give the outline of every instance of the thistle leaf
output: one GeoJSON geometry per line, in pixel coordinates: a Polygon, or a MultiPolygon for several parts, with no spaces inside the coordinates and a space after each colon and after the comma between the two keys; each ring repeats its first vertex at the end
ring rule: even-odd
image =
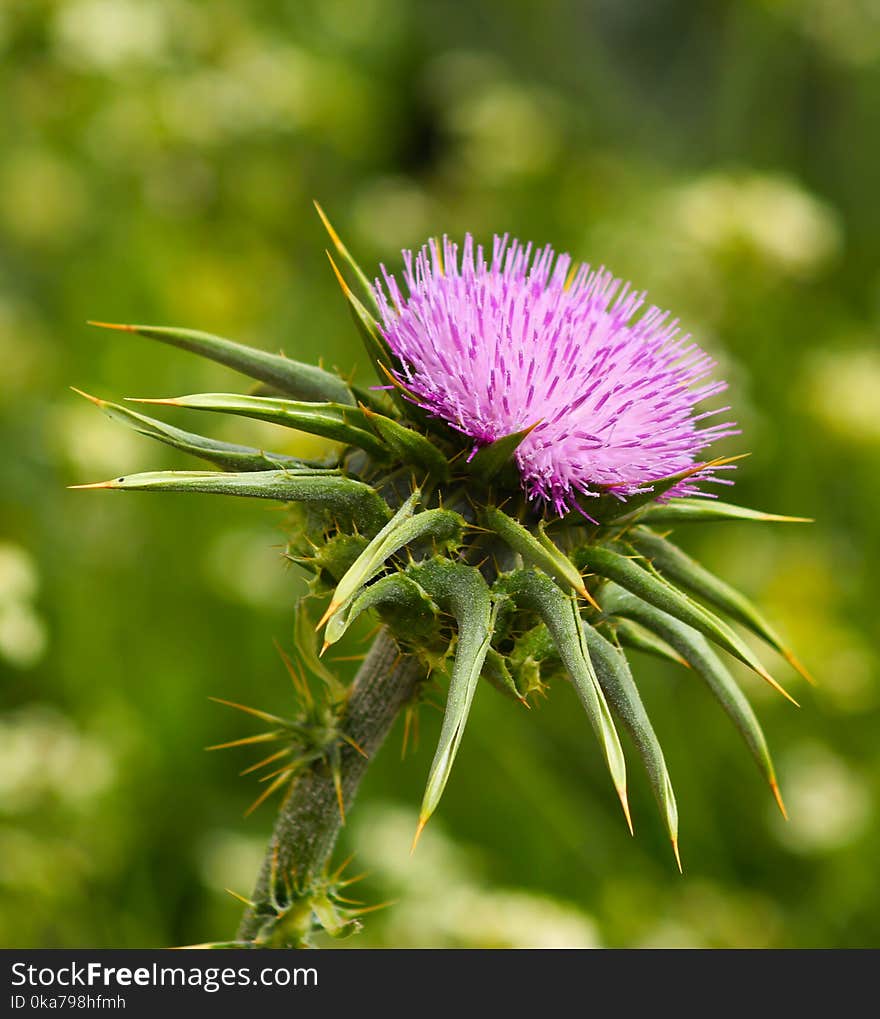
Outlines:
{"type": "Polygon", "coordinates": [[[355,400],[345,382],[338,376],[320,368],[203,332],[181,328],[90,322],[95,326],[133,333],[163,342],[220,363],[268,385],[297,400],[312,401],[327,401],[354,406],[355,400]]]}
{"type": "Polygon", "coordinates": [[[511,596],[517,604],[540,615],[551,635],[559,655],[572,680],[573,684],[597,736],[631,831],[632,827],[626,792],[626,772],[625,761],[614,723],[590,656],[584,626],[574,597],[566,594],[544,574],[536,570],[520,570],[500,577],[495,589],[511,596]]]}
{"type": "Polygon", "coordinates": [[[621,646],[644,652],[658,658],[680,665],[687,666],[687,662],[676,652],[654,634],[630,620],[618,619],[614,621],[614,631],[621,646]]]}
{"type": "Polygon", "coordinates": [[[662,749],[646,712],[625,656],[591,626],[583,623],[588,649],[600,684],[613,710],[635,743],[644,765],[678,860],[678,814],[674,793],[662,749]]]}
{"type": "Polygon", "coordinates": [[[752,602],[730,585],[718,578],[672,543],[641,525],[627,534],[628,539],[635,549],[647,557],[660,573],[716,607],[754,632],[787,659],[802,675],[806,675],[790,650],[752,602]]]}
{"type": "Polygon", "coordinates": [[[708,610],[694,602],[658,575],[650,571],[649,564],[640,565],[632,559],[610,549],[598,546],[589,546],[580,551],[587,565],[597,573],[611,580],[651,605],[693,627],[747,665],[790,701],[797,703],[770,675],[751,650],[727,624],[708,610]]]}
{"type": "Polygon", "coordinates": [[[783,815],[785,811],[774,769],[764,735],[751,707],[736,681],[712,650],[705,638],[690,626],[648,604],[616,585],[610,585],[599,597],[606,612],[632,619],[655,633],[683,656],[697,674],[703,679],[741,734],[758,766],[767,781],[783,815]]]}
{"type": "Polygon", "coordinates": [[[223,442],[185,431],[122,406],[89,395],[77,389],[73,389],[103,410],[111,420],[121,423],[143,435],[232,471],[262,471],[274,469],[304,469],[323,474],[339,473],[337,469],[308,463],[294,457],[282,454],[265,452],[254,448],[223,442]]]}
{"type": "Polygon", "coordinates": [[[361,409],[334,403],[307,403],[273,398],[220,393],[207,393],[157,400],[138,400],[133,402],[146,403],[233,414],[262,420],[314,434],[359,447],[376,457],[383,458],[387,456],[386,448],[369,426],[367,419],[361,409]]]}
{"type": "Polygon", "coordinates": [[[95,484],[70,486],[77,489],[106,489],[140,491],[188,492],[273,499],[284,502],[301,502],[313,505],[337,514],[349,516],[364,534],[374,535],[390,517],[390,511],[384,501],[369,485],[346,477],[313,473],[309,471],[272,471],[235,473],[168,471],[135,474],[95,484]]]}
{"type": "Polygon", "coordinates": [[[489,481],[510,464],[514,454],[521,443],[540,422],[536,422],[524,429],[501,437],[479,449],[467,466],[467,472],[473,476],[485,481],[489,481]]]}
{"type": "Polygon", "coordinates": [[[540,568],[558,580],[565,587],[573,590],[586,599],[591,600],[578,570],[568,557],[556,547],[543,531],[536,537],[520,523],[496,507],[486,507],[480,514],[480,522],[487,528],[495,533],[527,562],[540,568]]]}
{"type": "Polygon", "coordinates": [[[432,442],[420,433],[386,416],[361,406],[365,416],[395,457],[407,464],[423,469],[432,477],[440,481],[448,481],[450,474],[449,464],[446,458],[432,442]]]}
{"type": "Polygon", "coordinates": [[[493,630],[493,608],[489,589],[480,572],[466,565],[435,558],[409,570],[410,574],[433,598],[441,608],[456,617],[458,636],[440,738],[430,769],[414,842],[414,847],[424,826],[439,804],[460,744],[477,684],[489,649],[493,630]]]}
{"type": "Polygon", "coordinates": [[[795,517],[768,513],[714,500],[691,498],[675,498],[666,503],[658,503],[647,507],[637,517],[640,522],[656,524],[723,521],[736,520],[760,522],[798,523],[812,523],[811,518],[795,517]]]}

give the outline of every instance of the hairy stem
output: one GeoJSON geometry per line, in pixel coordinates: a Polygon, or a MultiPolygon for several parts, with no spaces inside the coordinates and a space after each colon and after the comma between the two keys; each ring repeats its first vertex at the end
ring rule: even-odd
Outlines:
{"type": "MultiPolygon", "coordinates": [[[[294,878],[298,887],[306,887],[321,875],[335,844],[342,824],[335,787],[326,768],[316,764],[301,775],[280,810],[251,900],[253,904],[244,914],[236,937],[241,941],[253,941],[269,917],[274,916],[272,876],[294,878]]],[[[347,745],[341,752],[343,801],[347,810],[353,800],[370,761],[380,748],[400,711],[412,698],[424,671],[415,658],[402,656],[392,638],[383,630],[379,634],[353,682],[344,717],[346,733],[364,750],[366,758],[347,745]]]]}

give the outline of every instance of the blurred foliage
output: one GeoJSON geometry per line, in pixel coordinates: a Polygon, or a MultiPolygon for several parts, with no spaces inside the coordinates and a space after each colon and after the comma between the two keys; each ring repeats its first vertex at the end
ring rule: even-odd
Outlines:
{"type": "MultiPolygon", "coordinates": [[[[386,0],[5,0],[0,9],[0,480],[0,943],[7,946],[146,946],[196,942],[231,935],[240,908],[222,888],[248,893],[273,809],[241,819],[254,787],[236,774],[251,758],[200,752],[242,730],[209,694],[283,710],[288,687],[271,637],[290,647],[297,576],[279,561],[282,516],[256,503],[67,493],[65,484],[184,462],[117,428],[66,389],[71,383],[102,396],[175,394],[241,386],[232,373],[133,336],[86,329],[86,318],[190,325],[363,373],[359,347],[321,250],[325,242],[310,199],[319,197],[366,266],[436,233],[509,231],[611,266],[675,312],[720,359],[743,434],[729,449],[754,451],[737,472],[736,499],[767,510],[815,516],[812,527],[695,529],[686,546],[764,605],[821,681],[798,712],[743,676],[775,749],[793,820],[785,826],[718,709],[693,677],[644,659],[636,665],[680,798],[685,879],[678,878],[643,778],[632,768],[636,839],[629,838],[572,691],[561,687],[530,716],[483,689],[440,816],[411,862],[405,853],[439,715],[425,712],[423,747],[400,764],[398,732],[369,775],[346,840],[367,869],[366,898],[400,897],[351,944],[521,944],[853,946],[880,945],[877,567],[880,563],[880,273],[880,8],[876,0],[660,0],[448,3],[386,0]]],[[[313,454],[315,440],[286,433],[288,452],[313,454]]]]}

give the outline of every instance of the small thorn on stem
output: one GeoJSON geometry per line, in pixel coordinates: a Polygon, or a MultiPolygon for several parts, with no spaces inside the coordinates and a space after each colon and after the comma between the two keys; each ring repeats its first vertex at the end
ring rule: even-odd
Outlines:
{"type": "Polygon", "coordinates": [[[617,790],[631,837],[634,836],[634,829],[625,788],[618,788],[617,790]]]}
{"type": "Polygon", "coordinates": [[[800,707],[800,703],[784,689],[766,670],[762,670],[758,674],[775,689],[795,706],[800,707]]]}
{"type": "Polygon", "coordinates": [[[114,478],[114,480],[95,483],[75,485],[67,486],[69,490],[107,489],[111,489],[117,486],[117,482],[114,478]]]}
{"type": "Polygon", "coordinates": [[[337,600],[332,600],[324,614],[316,625],[316,631],[321,629],[337,610],[342,603],[337,600]]]}
{"type": "Polygon", "coordinates": [[[783,655],[790,665],[811,685],[815,687],[818,686],[818,682],[809,672],[797,658],[790,649],[783,649],[783,655]]]}
{"type": "Polygon", "coordinates": [[[319,652],[319,658],[323,657],[323,656],[327,650],[331,645],[328,641],[324,641],[324,642],[319,652]]]}

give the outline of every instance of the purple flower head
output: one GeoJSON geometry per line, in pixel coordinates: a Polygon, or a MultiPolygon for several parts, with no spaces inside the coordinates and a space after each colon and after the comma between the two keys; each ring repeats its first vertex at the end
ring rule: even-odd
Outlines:
{"type": "MultiPolygon", "coordinates": [[[[550,503],[560,515],[577,506],[577,495],[595,496],[608,489],[623,498],[645,490],[650,483],[693,466],[699,453],[716,439],[736,433],[732,422],[697,428],[698,421],[722,411],[695,414],[696,404],[723,391],[727,384],[709,379],[715,363],[657,306],[640,313],[646,299],[604,269],[573,264],[570,256],[495,236],[490,262],[468,233],[460,259],[457,245],[444,238],[442,248],[433,241],[419,252],[403,251],[406,297],[383,265],[385,288],[375,282],[385,338],[400,363],[398,378],[421,407],[474,440],[474,450],[508,434],[535,426],[515,451],[516,460],[528,498],[550,503]]],[[[697,481],[711,479],[711,467],[679,483],[668,495],[698,494],[697,481]]]]}

